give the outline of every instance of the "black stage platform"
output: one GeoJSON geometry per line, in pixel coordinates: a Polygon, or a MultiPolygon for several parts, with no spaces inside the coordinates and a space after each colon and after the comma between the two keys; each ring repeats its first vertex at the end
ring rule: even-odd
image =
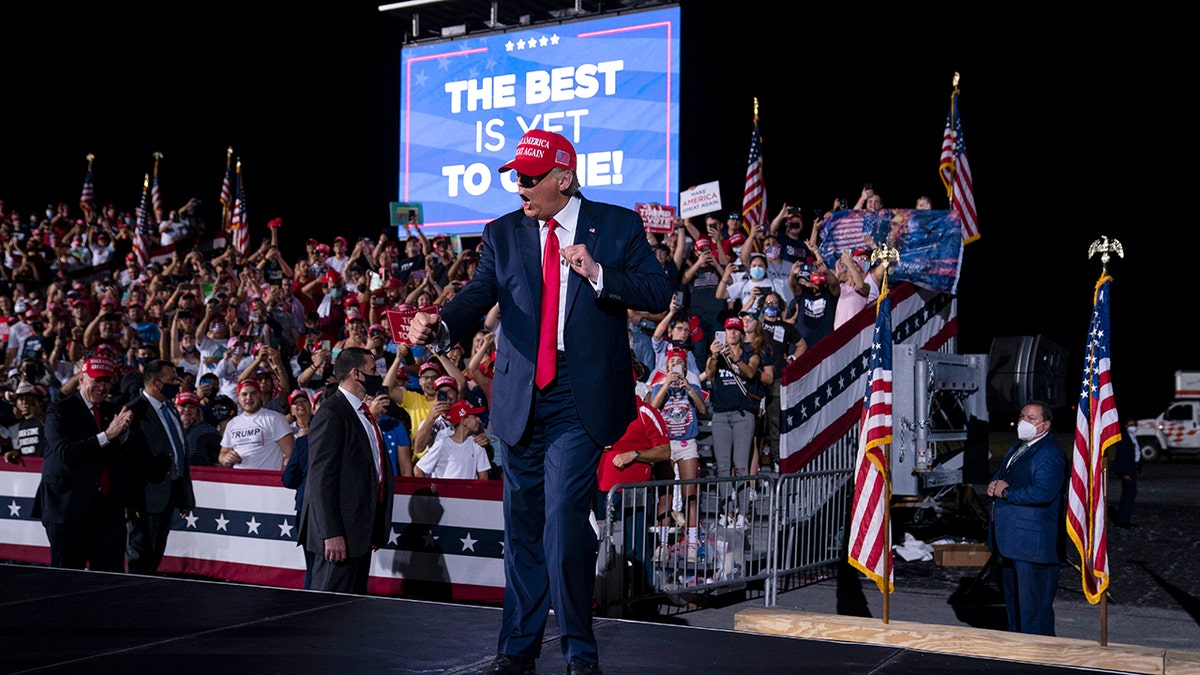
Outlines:
{"type": "MultiPolygon", "coordinates": [[[[483,673],[494,652],[501,611],[495,608],[310,592],[205,581],[59,570],[42,567],[0,564],[0,673],[160,673],[164,675],[246,673],[256,674],[483,673]]],[[[787,673],[958,674],[970,672],[1041,674],[1080,672],[1074,669],[920,652],[900,648],[852,644],[598,618],[595,626],[605,673],[787,673]]],[[[552,619],[537,672],[566,672],[552,619]]]]}

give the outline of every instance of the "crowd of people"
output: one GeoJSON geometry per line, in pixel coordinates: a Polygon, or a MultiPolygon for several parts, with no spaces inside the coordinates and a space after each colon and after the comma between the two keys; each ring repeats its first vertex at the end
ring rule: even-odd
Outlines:
{"type": "MultiPolygon", "coordinates": [[[[308,239],[297,257],[286,258],[280,238],[288,233],[277,218],[259,246],[242,257],[231,247],[208,249],[204,245],[214,234],[199,215],[195,198],[141,233],[154,259],[143,265],[134,250],[134,217],[108,204],[86,220],[66,203],[26,216],[0,203],[0,234],[5,258],[0,305],[0,340],[5,346],[4,398],[0,401],[0,441],[7,459],[42,455],[40,430],[49,404],[77,390],[84,360],[100,354],[119,363],[110,401],[124,405],[140,395],[144,365],[160,358],[179,369],[180,391],[172,402],[183,422],[188,462],[199,465],[282,470],[322,393],[334,385],[333,360],[342,349],[359,345],[375,355],[375,371],[367,382],[396,476],[414,476],[423,456],[459,433],[450,408],[461,400],[480,410],[481,423],[458,452],[489,457],[488,477],[498,478],[487,420],[498,313],[480,322],[470,341],[445,353],[393,341],[385,312],[402,306],[443,306],[471,280],[480,251],[443,235],[429,236],[414,222],[402,236],[308,239]]],[[[637,361],[639,393],[666,414],[684,414],[676,379],[669,387],[668,351],[681,353],[689,384],[699,397],[689,419],[712,419],[716,471],[723,475],[747,474],[778,461],[780,375],[783,367],[843,321],[840,305],[863,308],[879,290],[866,263],[866,250],[848,251],[832,271],[816,253],[818,213],[809,218],[786,204],[769,224],[745,231],[737,213],[679,220],[671,235],[646,235],[677,290],[667,313],[629,312],[630,347],[637,361]]],[[[432,474],[446,478],[445,467],[470,465],[464,456],[432,474]]],[[[461,469],[451,477],[474,478],[482,471],[461,469]]]]}
{"type": "MultiPolygon", "coordinates": [[[[175,510],[185,514],[194,504],[187,467],[204,466],[281,471],[283,485],[297,489],[297,515],[302,515],[309,427],[324,399],[337,392],[336,357],[351,347],[366,350],[362,397],[384,440],[392,476],[497,480],[502,475],[489,411],[499,325],[499,304],[455,343],[439,350],[394,339],[388,310],[445,307],[473,278],[483,243],[426,234],[419,223],[409,223],[400,236],[309,238],[288,257],[280,239],[290,233],[279,218],[269,223],[259,245],[243,256],[231,246],[211,246],[213,235],[192,199],[156,224],[140,225],[111,205],[81,217],[66,203],[26,217],[0,202],[0,232],[5,258],[0,305],[0,333],[7,377],[0,385],[0,448],[10,464],[47,454],[47,414],[73,394],[104,399],[100,440],[117,411],[133,406],[170,414],[176,423],[144,427],[180,432],[182,466],[156,471],[157,516],[129,529],[129,538],[150,542],[138,569],[154,571],[175,510]],[[149,262],[134,247],[139,234],[149,262]]],[[[839,306],[865,307],[879,291],[863,250],[847,251],[832,271],[817,254],[817,228],[823,215],[784,205],[769,224],[746,229],[736,213],[677,220],[670,235],[645,234],[675,293],[665,313],[628,310],[627,327],[639,408],[656,413],[670,453],[646,452],[633,462],[621,451],[616,469],[602,461],[595,488],[612,483],[631,465],[645,468],[645,477],[672,479],[751,474],[778,462],[781,369],[845,320],[839,306]],[[702,421],[711,424],[712,463],[703,463],[699,444],[702,421]]],[[[688,487],[684,512],[688,561],[696,560],[698,520],[695,485],[688,487]]],[[[143,443],[172,448],[166,436],[143,443]]]]}

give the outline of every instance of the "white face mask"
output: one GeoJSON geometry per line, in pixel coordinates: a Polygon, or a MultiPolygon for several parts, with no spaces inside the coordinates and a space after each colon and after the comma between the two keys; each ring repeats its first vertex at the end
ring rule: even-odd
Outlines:
{"type": "Polygon", "coordinates": [[[1017,435],[1020,440],[1027,442],[1034,438],[1037,434],[1037,426],[1025,420],[1020,420],[1017,426],[1017,435]]]}

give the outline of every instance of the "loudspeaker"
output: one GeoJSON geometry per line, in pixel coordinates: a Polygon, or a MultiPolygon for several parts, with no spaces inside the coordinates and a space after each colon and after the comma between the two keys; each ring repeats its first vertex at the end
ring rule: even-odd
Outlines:
{"type": "Polygon", "coordinates": [[[989,411],[997,413],[1018,413],[1028,400],[1043,400],[1053,408],[1066,406],[1068,402],[1065,376],[1068,351],[1044,336],[1010,336],[994,338],[989,353],[989,368],[987,390],[989,411]]]}

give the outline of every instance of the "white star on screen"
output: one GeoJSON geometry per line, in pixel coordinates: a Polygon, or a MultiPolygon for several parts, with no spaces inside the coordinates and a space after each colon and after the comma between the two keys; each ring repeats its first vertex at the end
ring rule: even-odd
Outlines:
{"type": "Polygon", "coordinates": [[[196,529],[196,523],[199,517],[193,512],[189,512],[187,516],[183,516],[187,523],[186,526],[187,528],[196,529]]]}
{"type": "Polygon", "coordinates": [[[437,544],[437,540],[440,537],[432,535],[432,532],[427,532],[424,537],[425,541],[425,546],[428,548],[435,548],[437,544]]]}
{"type": "Polygon", "coordinates": [[[398,539],[399,533],[393,528],[389,528],[388,544],[393,545],[398,544],[398,539]]]}
{"type": "Polygon", "coordinates": [[[251,520],[246,522],[248,529],[248,534],[258,534],[258,529],[260,524],[253,515],[251,520]]]}
{"type": "Polygon", "coordinates": [[[21,507],[16,503],[14,499],[8,506],[10,512],[10,516],[15,517],[19,517],[21,507]]]}
{"type": "Polygon", "coordinates": [[[227,531],[227,525],[229,522],[224,516],[222,512],[215,521],[217,525],[217,531],[227,531]]]}
{"type": "Polygon", "coordinates": [[[280,537],[286,537],[291,538],[291,533],[293,529],[291,522],[285,519],[279,526],[280,530],[280,537]]]}

